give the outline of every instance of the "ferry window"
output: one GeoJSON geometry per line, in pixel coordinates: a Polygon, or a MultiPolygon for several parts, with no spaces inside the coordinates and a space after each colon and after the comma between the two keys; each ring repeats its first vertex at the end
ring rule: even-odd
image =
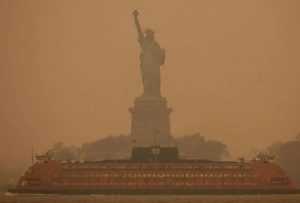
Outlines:
{"type": "Polygon", "coordinates": [[[27,178],[27,181],[26,179],[25,184],[33,185],[37,185],[41,184],[41,179],[39,178],[27,178]]]}
{"type": "Polygon", "coordinates": [[[272,178],[271,181],[272,184],[286,184],[288,182],[286,178],[272,178]]]}
{"type": "Polygon", "coordinates": [[[224,168],[228,169],[232,169],[233,167],[233,165],[225,165],[224,168]]]}

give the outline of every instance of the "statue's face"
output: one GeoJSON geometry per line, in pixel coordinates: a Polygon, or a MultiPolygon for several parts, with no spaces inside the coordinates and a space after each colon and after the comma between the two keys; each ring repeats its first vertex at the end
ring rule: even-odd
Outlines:
{"type": "Polygon", "coordinates": [[[154,32],[151,30],[146,30],[145,34],[146,32],[146,38],[149,40],[154,40],[154,32]]]}

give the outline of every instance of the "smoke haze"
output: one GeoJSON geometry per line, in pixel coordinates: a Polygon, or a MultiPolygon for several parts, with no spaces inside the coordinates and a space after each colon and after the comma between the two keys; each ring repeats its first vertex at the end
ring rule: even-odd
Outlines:
{"type": "Polygon", "coordinates": [[[53,143],[60,141],[70,145],[77,145],[102,138],[109,134],[130,134],[130,117],[128,108],[133,106],[134,97],[141,95],[142,87],[138,57],[139,47],[132,17],[133,8],[139,8],[142,27],[152,27],[156,33],[156,39],[166,51],[166,61],[162,68],[162,94],[168,99],[168,106],[175,108],[170,118],[173,137],[199,132],[209,139],[218,140],[227,145],[233,157],[244,156],[251,147],[265,148],[274,142],[291,140],[300,130],[300,56],[300,1],[294,0],[258,0],[248,1],[230,0],[146,1],[130,0],[126,1],[106,0],[56,0],[50,1],[28,0],[0,0],[0,165],[17,166],[29,164],[31,147],[37,152],[43,152],[51,147],[53,143]]]}

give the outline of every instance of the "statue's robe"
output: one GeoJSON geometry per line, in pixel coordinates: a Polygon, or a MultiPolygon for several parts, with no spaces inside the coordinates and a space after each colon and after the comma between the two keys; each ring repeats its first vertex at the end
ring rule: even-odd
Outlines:
{"type": "Polygon", "coordinates": [[[140,57],[141,65],[140,63],[142,77],[144,88],[144,95],[160,96],[161,95],[160,90],[160,64],[161,66],[164,62],[165,56],[164,50],[160,48],[159,44],[154,40],[150,40],[144,37],[140,37],[139,40],[142,50],[140,57]]]}

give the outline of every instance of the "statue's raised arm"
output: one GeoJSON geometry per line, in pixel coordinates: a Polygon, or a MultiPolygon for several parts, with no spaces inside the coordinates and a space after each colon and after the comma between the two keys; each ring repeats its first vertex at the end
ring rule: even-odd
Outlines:
{"type": "Polygon", "coordinates": [[[133,13],[134,18],[134,22],[137,30],[139,39],[143,39],[144,37],[144,35],[141,28],[138,17],[139,14],[136,8],[133,13]]]}

